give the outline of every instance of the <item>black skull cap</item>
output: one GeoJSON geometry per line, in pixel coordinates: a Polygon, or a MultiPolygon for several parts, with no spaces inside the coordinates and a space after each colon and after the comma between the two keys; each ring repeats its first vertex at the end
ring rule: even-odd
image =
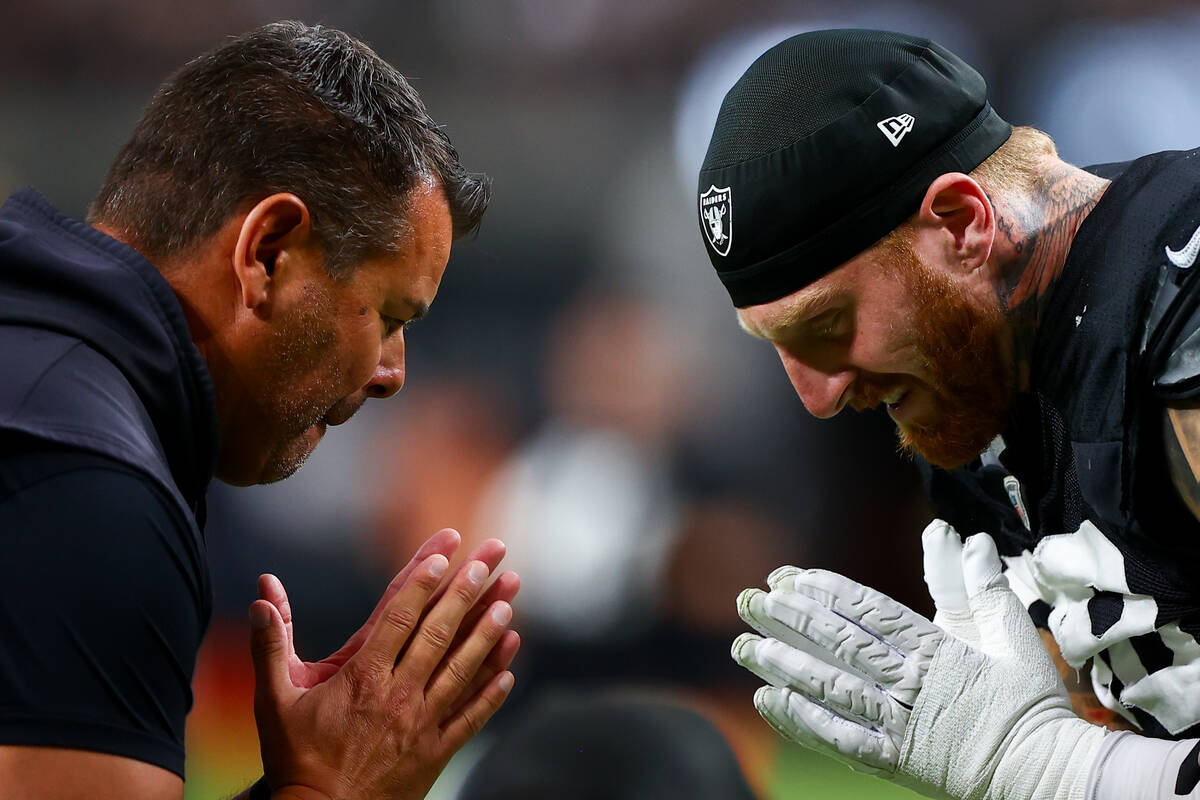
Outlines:
{"type": "Polygon", "coordinates": [[[725,96],[699,176],[699,220],[708,253],[736,308],[770,302],[802,288],[862,252],[915,213],[930,183],[942,173],[972,171],[1008,139],[1013,128],[991,109],[983,76],[954,54],[930,40],[886,31],[840,29],[815,31],[794,36],[769,49],[754,62],[725,96]]]}

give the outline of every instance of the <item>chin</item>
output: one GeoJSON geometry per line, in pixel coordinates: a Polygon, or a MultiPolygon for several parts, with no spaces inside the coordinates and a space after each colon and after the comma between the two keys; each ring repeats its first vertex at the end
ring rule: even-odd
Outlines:
{"type": "Polygon", "coordinates": [[[285,457],[272,461],[264,466],[258,477],[253,483],[262,485],[274,483],[284,480],[297,472],[306,462],[312,452],[288,453],[285,457]]]}
{"type": "Polygon", "coordinates": [[[263,485],[275,483],[284,480],[297,472],[304,463],[307,457],[305,457],[297,461],[280,463],[269,465],[269,469],[265,470],[254,483],[258,485],[263,485]]]}
{"type": "Polygon", "coordinates": [[[981,455],[998,433],[990,427],[967,430],[948,426],[937,429],[916,427],[908,428],[900,427],[897,432],[901,451],[918,454],[932,465],[948,471],[967,465],[981,455]]]}
{"type": "Polygon", "coordinates": [[[308,428],[302,435],[276,451],[269,457],[262,468],[260,479],[255,482],[262,484],[275,483],[293,475],[306,463],[323,437],[326,427],[324,423],[319,423],[308,428]]]}
{"type": "Polygon", "coordinates": [[[291,476],[307,461],[323,436],[325,429],[324,423],[309,427],[303,434],[280,445],[276,445],[264,456],[260,448],[257,457],[251,459],[243,452],[240,463],[226,463],[223,457],[215,476],[226,483],[236,486],[248,486],[274,483],[291,476]]]}

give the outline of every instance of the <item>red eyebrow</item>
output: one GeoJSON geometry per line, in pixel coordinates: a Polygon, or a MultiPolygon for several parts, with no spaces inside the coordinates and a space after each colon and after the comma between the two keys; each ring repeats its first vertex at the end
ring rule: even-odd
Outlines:
{"type": "Polygon", "coordinates": [[[772,334],[799,324],[830,303],[839,291],[832,287],[820,287],[807,294],[769,320],[769,326],[765,328],[756,327],[752,329],[739,317],[739,322],[742,328],[752,335],[759,338],[770,339],[772,334]]]}

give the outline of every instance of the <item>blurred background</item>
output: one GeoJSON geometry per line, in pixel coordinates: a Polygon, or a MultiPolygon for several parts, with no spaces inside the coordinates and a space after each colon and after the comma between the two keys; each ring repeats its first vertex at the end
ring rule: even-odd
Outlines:
{"type": "Polygon", "coordinates": [[[928,517],[912,465],[897,456],[886,416],[848,413],[825,423],[808,418],[768,346],[743,335],[696,232],[695,179],[722,95],[755,56],[788,35],[819,27],[881,27],[932,36],[981,69],[1004,118],[1050,131],[1066,160],[1085,165],[1200,144],[1200,9],[1165,0],[1010,0],[1006,3],[662,0],[211,0],[197,4],[165,0],[1,0],[0,5],[0,191],[32,184],[65,212],[79,218],[155,86],[178,65],[231,35],[283,17],[340,27],[364,39],[412,80],[471,168],[493,176],[496,197],[477,239],[457,244],[433,313],[408,332],[408,384],[396,400],[367,406],[352,423],[332,432],[303,472],[279,485],[250,489],[213,486],[208,537],[217,611],[197,669],[196,704],[189,723],[188,799],[229,796],[261,774],[250,704],[252,687],[245,618],[259,572],[276,572],[291,591],[300,654],[314,660],[337,648],[368,614],[389,579],[428,534],[452,525],[470,542],[497,535],[510,545],[505,567],[523,576],[514,625],[523,635],[514,696],[485,732],[456,758],[430,797],[453,799],[472,765],[566,689],[576,698],[620,695],[683,707],[717,729],[759,798],[886,798],[912,795],[781,742],[755,714],[750,699],[757,682],[732,665],[728,644],[741,629],[733,598],[782,562],[836,569],[929,612],[921,577],[919,534],[928,517]]]}

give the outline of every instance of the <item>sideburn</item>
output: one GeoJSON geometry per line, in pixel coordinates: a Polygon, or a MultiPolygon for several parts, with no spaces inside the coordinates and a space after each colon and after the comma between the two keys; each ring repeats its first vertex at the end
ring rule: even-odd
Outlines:
{"type": "Polygon", "coordinates": [[[919,350],[925,358],[935,396],[936,421],[928,425],[913,425],[897,430],[901,450],[919,453],[932,464],[948,470],[961,466],[976,458],[1004,428],[1013,390],[1005,366],[1002,343],[1007,324],[998,300],[991,304],[982,303],[948,275],[936,272],[923,265],[905,240],[889,248],[895,257],[888,260],[912,297],[918,314],[911,321],[919,350]]]}

